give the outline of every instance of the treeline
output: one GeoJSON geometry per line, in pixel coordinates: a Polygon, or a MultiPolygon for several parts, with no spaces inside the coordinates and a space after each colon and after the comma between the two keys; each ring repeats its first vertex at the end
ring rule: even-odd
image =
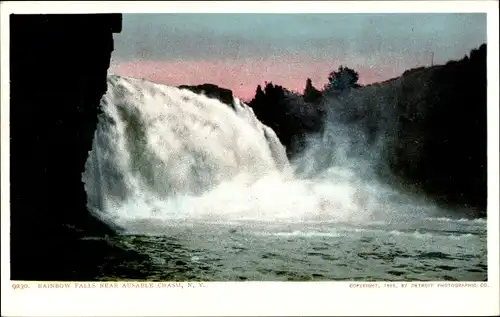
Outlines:
{"type": "Polygon", "coordinates": [[[320,133],[323,126],[325,112],[326,108],[323,104],[324,97],[336,96],[347,90],[361,87],[358,83],[359,75],[356,71],[347,67],[341,65],[337,70],[330,73],[328,78],[328,82],[321,91],[314,87],[311,79],[307,77],[305,88],[302,94],[297,93],[275,84],[271,82],[265,83],[264,88],[258,84],[255,96],[248,104],[254,111],[257,117],[262,122],[273,129],[286,149],[289,157],[300,152],[304,148],[305,136],[312,133],[320,133]]]}

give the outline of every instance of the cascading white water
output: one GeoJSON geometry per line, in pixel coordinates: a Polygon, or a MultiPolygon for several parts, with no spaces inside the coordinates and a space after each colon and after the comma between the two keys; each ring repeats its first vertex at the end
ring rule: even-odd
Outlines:
{"type": "Polygon", "coordinates": [[[136,79],[110,75],[108,79],[108,90],[101,103],[103,110],[83,177],[88,197],[88,208],[102,219],[127,231],[137,231],[137,222],[148,221],[139,231],[147,234],[151,224],[158,226],[162,221],[183,220],[228,221],[252,220],[265,221],[338,221],[347,222],[383,220],[404,214],[409,216],[413,210],[435,209],[427,206],[418,206],[389,187],[376,182],[370,173],[372,166],[358,156],[349,157],[344,149],[353,145],[346,141],[350,137],[338,129],[329,131],[345,142],[333,144],[323,144],[331,140],[313,140],[307,153],[293,164],[301,171],[301,177],[294,176],[283,147],[273,131],[260,122],[249,107],[235,99],[234,109],[216,100],[188,91],[136,79]]]}
{"type": "Polygon", "coordinates": [[[93,145],[83,178],[88,197],[88,207],[104,220],[116,223],[128,217],[154,217],[157,204],[174,204],[159,212],[165,216],[183,215],[179,200],[187,200],[191,197],[197,197],[219,186],[224,186],[224,182],[237,180],[238,184],[245,184],[274,173],[284,177],[290,170],[284,149],[273,131],[260,123],[254,115],[252,109],[234,99],[234,109],[216,100],[188,91],[136,79],[110,75],[108,79],[108,91],[101,101],[103,113],[100,117],[93,145]]]}

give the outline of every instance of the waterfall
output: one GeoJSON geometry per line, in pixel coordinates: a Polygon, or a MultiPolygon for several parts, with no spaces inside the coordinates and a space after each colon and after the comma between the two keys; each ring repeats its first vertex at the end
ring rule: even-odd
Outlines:
{"type": "Polygon", "coordinates": [[[105,222],[125,231],[147,233],[164,223],[195,220],[212,221],[330,221],[343,222],[392,221],[436,214],[436,208],[424,201],[419,202],[400,193],[388,185],[378,182],[373,171],[376,159],[351,130],[338,124],[327,124],[324,135],[311,137],[304,155],[289,164],[284,149],[274,131],[260,122],[249,107],[235,98],[232,107],[217,100],[186,90],[153,83],[143,80],[110,75],[108,79],[108,90],[101,102],[103,112],[100,116],[91,152],[87,161],[83,179],[88,197],[88,209],[105,222]]]}
{"type": "MultiPolygon", "coordinates": [[[[138,79],[109,75],[108,80],[108,90],[101,102],[103,112],[100,116],[91,152],[87,161],[83,179],[88,197],[88,206],[91,211],[107,222],[126,216],[123,212],[125,206],[135,205],[145,209],[136,212],[149,216],[155,202],[166,202],[181,197],[196,197],[237,178],[241,184],[247,184],[271,174],[285,175],[290,168],[284,149],[273,130],[263,125],[255,116],[252,109],[235,98],[234,109],[216,100],[182,89],[161,85],[138,79]]],[[[130,207],[126,214],[130,216],[130,207]]]]}

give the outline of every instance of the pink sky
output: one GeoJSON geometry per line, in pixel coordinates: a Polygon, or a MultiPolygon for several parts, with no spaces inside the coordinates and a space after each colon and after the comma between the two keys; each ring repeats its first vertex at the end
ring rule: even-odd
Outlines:
{"type": "MultiPolygon", "coordinates": [[[[255,93],[257,85],[263,85],[265,81],[280,85],[291,90],[302,92],[307,78],[311,78],[315,87],[321,89],[327,80],[329,72],[337,68],[340,63],[335,63],[316,60],[310,61],[305,58],[291,57],[282,57],[273,59],[259,60],[255,59],[223,60],[215,60],[205,61],[199,60],[185,61],[147,61],[141,60],[130,62],[113,61],[109,72],[119,75],[145,79],[158,83],[175,86],[183,84],[192,85],[210,83],[233,90],[234,95],[246,101],[251,100],[255,93]],[[332,65],[331,69],[326,65],[332,65]]],[[[360,73],[360,84],[366,84],[384,80],[400,75],[408,67],[392,60],[391,67],[375,67],[367,66],[367,62],[360,61],[347,65],[360,73]]]]}

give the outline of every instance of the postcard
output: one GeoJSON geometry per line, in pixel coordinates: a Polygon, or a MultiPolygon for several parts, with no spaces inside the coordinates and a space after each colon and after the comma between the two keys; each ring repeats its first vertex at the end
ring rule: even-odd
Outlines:
{"type": "Polygon", "coordinates": [[[159,2],[6,2],[2,5],[2,316],[190,315],[464,315],[498,314],[499,283],[498,110],[498,13],[494,1],[379,2],[375,1],[159,2]]]}

